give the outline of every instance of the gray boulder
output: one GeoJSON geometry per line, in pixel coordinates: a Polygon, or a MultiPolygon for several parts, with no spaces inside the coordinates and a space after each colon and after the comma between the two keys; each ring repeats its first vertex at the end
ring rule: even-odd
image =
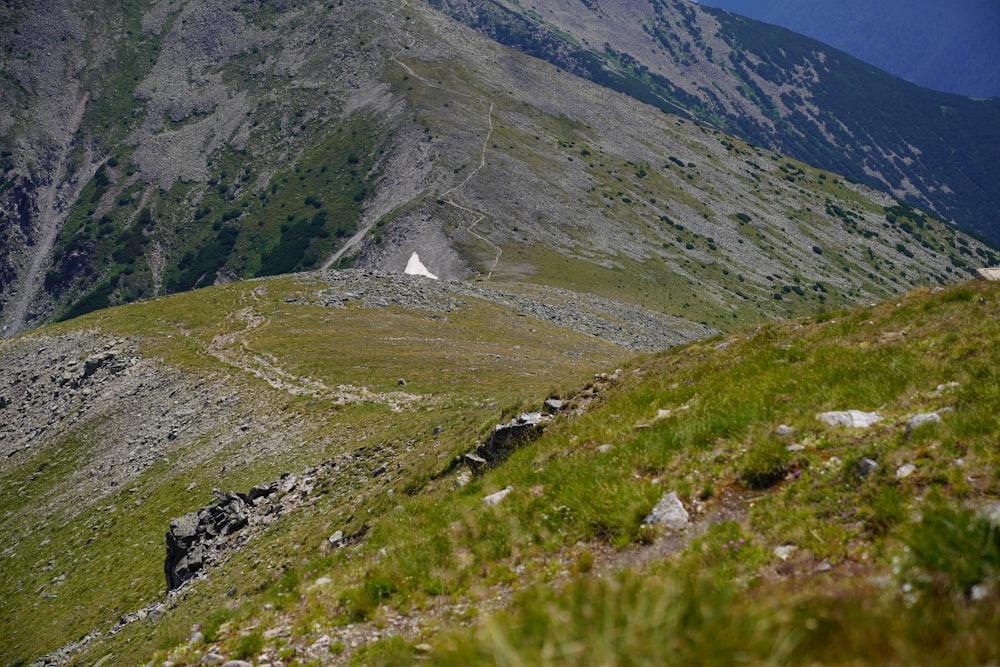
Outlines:
{"type": "Polygon", "coordinates": [[[906,429],[907,433],[908,433],[915,429],[928,424],[939,423],[943,420],[937,412],[932,412],[930,413],[923,413],[910,415],[907,420],[906,429]]]}
{"type": "Polygon", "coordinates": [[[858,474],[864,479],[878,468],[877,462],[868,457],[863,457],[858,465],[858,474]]]}
{"type": "Polygon", "coordinates": [[[505,424],[497,425],[487,439],[472,452],[465,457],[466,463],[475,474],[479,474],[498,465],[507,459],[515,450],[539,436],[544,428],[546,421],[551,417],[544,416],[539,412],[532,412],[522,414],[505,424]]]}
{"type": "Polygon", "coordinates": [[[674,490],[664,494],[644,521],[647,526],[662,526],[672,530],[680,530],[690,524],[689,515],[674,490]]]}
{"type": "Polygon", "coordinates": [[[213,548],[217,543],[247,526],[249,522],[247,497],[233,492],[223,492],[215,490],[214,494],[217,500],[217,504],[172,520],[166,536],[166,553],[164,568],[168,591],[178,588],[186,581],[195,577],[208,562],[213,548]]]}
{"type": "Polygon", "coordinates": [[[846,411],[836,411],[820,413],[816,415],[817,419],[831,426],[842,426],[854,428],[868,428],[881,421],[882,417],[876,413],[857,410],[848,410],[846,411]]]}

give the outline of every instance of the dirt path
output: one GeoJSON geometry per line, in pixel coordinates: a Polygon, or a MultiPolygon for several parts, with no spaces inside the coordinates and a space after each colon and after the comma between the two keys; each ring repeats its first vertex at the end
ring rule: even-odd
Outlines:
{"type": "MultiPolygon", "coordinates": [[[[465,230],[492,248],[497,253],[487,272],[487,279],[490,279],[500,260],[503,251],[501,247],[482,235],[475,231],[475,227],[489,216],[485,213],[469,208],[456,202],[452,196],[472,180],[486,165],[486,152],[494,129],[493,116],[495,104],[492,100],[476,96],[466,92],[449,88],[432,82],[415,71],[398,57],[417,43],[417,39],[413,34],[404,30],[408,40],[407,44],[399,48],[390,59],[404,69],[409,76],[420,81],[426,86],[475,100],[487,108],[486,115],[488,130],[481,147],[479,163],[461,182],[442,193],[441,198],[444,202],[469,216],[471,220],[465,230]]],[[[348,252],[359,247],[363,240],[375,226],[377,219],[359,230],[321,265],[321,270],[327,270],[348,252]]],[[[403,2],[400,7],[384,16],[383,21],[377,22],[388,30],[394,29],[388,23],[388,19],[393,17],[408,6],[408,2],[403,2]]]]}
{"type": "Polygon", "coordinates": [[[416,403],[424,400],[424,396],[403,392],[374,392],[363,386],[344,384],[331,387],[322,382],[309,377],[297,375],[282,367],[278,358],[273,355],[258,353],[251,348],[247,339],[253,331],[269,324],[271,320],[260,311],[261,299],[266,293],[266,286],[258,286],[243,294],[246,305],[228,315],[227,320],[237,328],[214,337],[205,352],[232,367],[261,379],[272,388],[296,396],[309,396],[342,405],[365,402],[377,403],[387,405],[395,412],[410,408],[416,403]]]}

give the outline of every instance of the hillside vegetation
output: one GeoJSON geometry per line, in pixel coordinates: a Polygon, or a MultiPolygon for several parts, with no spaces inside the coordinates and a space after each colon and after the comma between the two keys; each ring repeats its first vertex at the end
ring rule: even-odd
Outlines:
{"type": "Polygon", "coordinates": [[[985,0],[946,5],[930,0],[916,2],[900,0],[881,0],[877,2],[852,1],[833,4],[818,1],[766,0],[709,0],[701,4],[720,8],[795,31],[831,45],[906,80],[928,88],[977,98],[1000,97],[1000,72],[986,64],[1000,60],[1000,6],[985,0]]]}
{"type": "MultiPolygon", "coordinates": [[[[682,0],[650,0],[636,3],[617,0],[559,0],[536,5],[508,0],[439,0],[443,10],[494,39],[667,111],[690,117],[752,143],[847,176],[931,210],[971,231],[1000,242],[994,214],[998,179],[996,155],[983,147],[998,145],[1000,101],[974,99],[919,88],[827,45],[782,28],[682,0]]],[[[911,33],[908,38],[923,49],[926,43],[911,33]]]]}
{"type": "MultiPolygon", "coordinates": [[[[4,662],[27,661],[91,634],[74,655],[81,664],[191,663],[234,658],[274,664],[584,664],[662,664],[742,660],[757,664],[985,664],[1000,658],[999,450],[1000,288],[978,282],[918,292],[882,304],[761,327],[626,361],[624,351],[532,315],[520,317],[489,301],[437,291],[438,284],[415,279],[396,283],[393,290],[285,278],[219,287],[98,313],[5,342],[5,376],[31,375],[30,358],[56,365],[51,423],[25,450],[5,450],[3,527],[12,545],[3,553],[4,662]],[[209,488],[243,491],[291,471],[278,515],[251,527],[218,562],[146,615],[115,621],[163,597],[163,536],[170,518],[212,502],[209,488]],[[470,476],[462,459],[498,424],[550,397],[564,401],[541,435],[485,474],[470,476]],[[816,415],[849,409],[879,415],[867,429],[826,425],[816,415]],[[87,350],[111,337],[128,367],[99,366],[87,350]],[[76,412],[58,407],[81,356],[93,371],[78,381],[76,412]],[[646,518],[663,497],[688,516],[667,528],[646,518]],[[102,403],[101,396],[126,394],[131,381],[153,404],[102,403]],[[124,454],[113,474],[94,477],[106,459],[105,442],[124,454]],[[163,414],[175,433],[155,432],[163,414]],[[482,499],[506,488],[506,496],[490,505],[482,499]],[[202,406],[199,418],[187,413],[187,401],[202,406]]],[[[7,398],[9,424],[19,405],[7,398]]]]}
{"type": "MultiPolygon", "coordinates": [[[[850,179],[762,147],[825,146],[816,132],[747,112],[789,143],[736,139],[713,126],[738,130],[737,120],[699,124],[657,110],[658,94],[637,101],[493,42],[425,4],[396,1],[247,3],[150,1],[103,4],[92,14],[89,1],[65,0],[57,13],[24,6],[0,33],[6,76],[0,83],[0,319],[6,333],[153,296],[266,275],[347,266],[401,272],[414,251],[441,278],[527,281],[620,299],[722,330],[813,311],[818,306],[841,307],[969,277],[974,267],[997,261],[995,249],[960,232],[952,224],[898,201],[912,186],[924,193],[945,192],[944,184],[870,163],[895,193],[892,197],[859,184],[867,157],[843,154],[833,164],[850,179]]],[[[823,121],[841,144],[870,144],[872,161],[881,153],[899,155],[899,165],[944,170],[922,137],[941,128],[937,116],[927,121],[923,101],[912,110],[927,122],[906,137],[922,159],[852,122],[883,113],[866,106],[885,83],[869,78],[861,89],[830,62],[818,110],[844,121],[850,142],[832,119],[823,121]],[[841,84],[862,91],[846,110],[832,106],[841,84]]],[[[992,184],[988,147],[998,143],[981,134],[935,135],[969,164],[947,164],[948,188],[972,206],[959,179],[992,184]]],[[[774,42],[751,25],[720,26],[720,34],[755,50],[732,50],[732,67],[750,68],[774,42]]],[[[949,126],[992,131],[991,107],[949,103],[949,126]]],[[[812,47],[787,44],[785,60],[767,50],[771,75],[797,67],[812,47]]],[[[891,115],[910,104],[889,104],[879,126],[908,127],[913,118],[891,115]]],[[[611,71],[629,71],[624,53],[611,71]]]]}

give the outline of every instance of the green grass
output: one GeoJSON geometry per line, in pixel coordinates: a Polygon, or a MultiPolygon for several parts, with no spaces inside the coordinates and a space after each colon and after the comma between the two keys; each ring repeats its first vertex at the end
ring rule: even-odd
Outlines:
{"type": "MultiPolygon", "coordinates": [[[[396,452],[390,496],[380,477],[368,486],[369,467],[346,471],[316,498],[325,512],[304,518],[302,525],[276,527],[269,539],[289,541],[283,548],[265,547],[269,563],[287,559],[286,576],[276,576],[256,559],[233,561],[243,569],[239,586],[256,602],[244,608],[296,604],[296,593],[326,537],[337,528],[364,532],[366,520],[342,527],[344,512],[376,517],[389,512],[404,498],[434,484],[434,477],[499,421],[506,405],[537,405],[559,385],[576,385],[597,366],[607,368],[624,356],[623,350],[531,318],[507,317],[499,306],[470,298],[444,322],[427,320],[425,311],[336,309],[285,301],[316,289],[316,284],[287,278],[222,286],[97,312],[49,328],[46,335],[91,328],[138,342],[142,353],[185,375],[190,383],[221,381],[240,392],[242,407],[212,430],[191,441],[108,497],[84,499],[75,506],[46,503],[66,492],[74,471],[86,469],[99,441],[100,425],[85,420],[66,430],[61,439],[36,443],[30,458],[13,460],[3,471],[0,499],[4,501],[3,528],[19,544],[5,559],[0,595],[6,644],[4,660],[31,659],[66,642],[159,598],[163,591],[163,535],[170,519],[205,505],[210,487],[237,490],[350,453],[360,462],[380,450],[396,452]],[[215,339],[234,335],[228,350],[239,356],[260,353],[292,376],[306,376],[335,390],[343,383],[381,393],[404,390],[418,397],[415,405],[397,412],[378,401],[339,405],[322,396],[296,396],[279,390],[208,353],[215,339]],[[187,460],[225,435],[248,414],[267,414],[273,427],[297,433],[293,446],[244,461],[254,445],[249,434],[192,469],[187,460]],[[263,318],[257,329],[232,314],[248,308],[263,318]],[[366,498],[359,508],[349,501],[357,493],[366,498]],[[399,377],[408,378],[405,389],[395,386],[399,377]],[[40,601],[42,590],[58,594],[40,601]],[[194,492],[185,492],[191,481],[198,482],[194,492]],[[65,581],[50,581],[65,572],[65,581]]],[[[212,587],[178,614],[201,623],[224,604],[226,590],[212,587]]],[[[156,646],[175,646],[190,624],[169,616],[144,639],[156,646]]],[[[377,581],[366,590],[378,606],[383,594],[377,581]]]]}
{"type": "MultiPolygon", "coordinates": [[[[318,490],[310,506],[235,555],[153,626],[131,626],[101,645],[143,661],[157,657],[197,662],[202,647],[185,647],[191,622],[201,623],[227,655],[252,657],[300,648],[351,623],[384,624],[389,614],[420,614],[458,604],[473,605],[504,590],[516,591],[509,614],[479,624],[476,631],[390,639],[346,659],[397,664],[412,659],[413,644],[429,640],[436,664],[590,664],[634,655],[634,665],[730,661],[739,656],[758,664],[830,663],[871,655],[871,662],[902,664],[922,654],[930,665],[948,662],[937,641],[966,622],[975,627],[955,650],[963,661],[995,660],[996,582],[1000,578],[996,531],[976,517],[977,508],[999,501],[1000,291],[994,284],[970,283],[877,306],[762,327],[628,362],[615,381],[583,380],[595,359],[613,361],[614,353],[593,339],[574,337],[539,322],[502,317],[497,307],[468,299],[446,322],[401,308],[332,310],[288,299],[316,287],[292,278],[236,284],[93,314],[52,329],[95,327],[144,340],[144,350],[185,372],[225,373],[270,413],[276,428],[290,420],[308,425],[301,433],[310,447],[222,475],[205,473],[205,484],[241,490],[284,471],[349,453],[364,461],[373,445],[400,463],[390,478],[367,479],[368,467],[344,468],[318,490]],[[261,381],[214,359],[205,350],[219,334],[232,334],[229,350],[267,357],[292,375],[334,385],[364,381],[373,391],[394,392],[397,377],[422,398],[415,408],[396,414],[383,404],[339,407],[321,399],[277,394],[261,381]],[[550,423],[541,437],[513,454],[504,464],[458,489],[450,466],[496,423],[552,394],[573,405],[594,401],[582,414],[550,423]],[[642,525],[665,490],[676,491],[695,522],[688,536],[642,525]],[[825,427],[814,415],[825,410],[877,410],[885,420],[869,430],[825,427]],[[295,619],[290,637],[279,646],[259,633],[282,618],[295,619]],[[912,412],[941,411],[942,422],[912,431],[905,428],[912,412]],[[884,647],[870,626],[908,599],[886,628],[895,638],[884,647]],[[337,528],[358,539],[330,552],[325,540],[337,528]],[[498,489],[514,487],[504,501],[493,508],[480,500],[498,489]],[[227,315],[248,308],[265,319],[248,329],[245,320],[227,315]],[[987,602],[969,604],[972,589],[985,592],[987,602]],[[783,561],[773,550],[781,545],[795,547],[783,561]],[[909,462],[917,467],[907,478],[895,470],[909,462]],[[862,459],[877,463],[861,475],[862,459]]],[[[6,613],[5,631],[23,654],[75,638],[65,630],[69,618],[74,629],[98,626],[107,613],[129,611],[154,597],[161,586],[162,534],[167,518],[197,506],[197,498],[177,500],[186,478],[152,468],[137,484],[144,503],[106,517],[100,508],[86,509],[62,528],[45,527],[23,543],[9,573],[25,582],[24,591],[5,590],[5,609],[28,609],[29,593],[47,580],[31,564],[46,561],[41,532],[74,548],[94,522],[104,522],[99,538],[53,600],[46,620],[6,613]],[[149,574],[123,595],[120,571],[149,574]],[[148,545],[123,555],[122,544],[148,545]],[[26,622],[39,632],[26,640],[26,622]]],[[[78,453],[41,469],[34,496],[20,498],[17,483],[4,486],[13,510],[49,492],[88,451],[85,434],[61,446],[78,453]]],[[[41,468],[41,458],[5,473],[5,480],[21,480],[41,468]]],[[[223,451],[208,467],[217,471],[231,454],[223,451]]],[[[127,507],[125,490],[112,500],[127,507]]]]}
{"type": "Polygon", "coordinates": [[[580,578],[561,590],[535,587],[515,602],[513,613],[501,615],[483,625],[474,636],[457,632],[447,637],[433,662],[442,665],[680,665],[705,664],[802,665],[830,664],[939,665],[988,663],[999,655],[994,638],[1000,623],[995,605],[970,606],[950,599],[903,607],[873,588],[831,598],[816,589],[795,595],[772,585],[755,591],[752,595],[737,593],[731,584],[702,578],[691,581],[627,573],[607,579],[580,578]]]}

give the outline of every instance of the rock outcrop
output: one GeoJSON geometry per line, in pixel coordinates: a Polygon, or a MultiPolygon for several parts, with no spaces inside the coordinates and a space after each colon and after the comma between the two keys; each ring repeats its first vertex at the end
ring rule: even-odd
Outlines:
{"type": "Polygon", "coordinates": [[[537,412],[523,413],[506,423],[497,425],[483,443],[465,457],[465,461],[474,474],[479,474],[502,463],[518,448],[540,436],[546,424],[553,417],[537,412]]]}
{"type": "MultiPolygon", "coordinates": [[[[257,518],[261,513],[259,509],[266,499],[280,490],[278,481],[270,484],[254,486],[247,495],[234,492],[213,491],[217,500],[216,504],[171,520],[170,529],[166,535],[166,553],[164,568],[168,593],[196,576],[206,566],[218,560],[220,555],[231,547],[238,547],[247,538],[238,534],[251,523],[251,518],[257,518]]],[[[265,508],[271,513],[275,513],[275,506],[265,508]]],[[[294,476],[285,476],[284,480],[291,479],[294,485],[294,476]]]]}

